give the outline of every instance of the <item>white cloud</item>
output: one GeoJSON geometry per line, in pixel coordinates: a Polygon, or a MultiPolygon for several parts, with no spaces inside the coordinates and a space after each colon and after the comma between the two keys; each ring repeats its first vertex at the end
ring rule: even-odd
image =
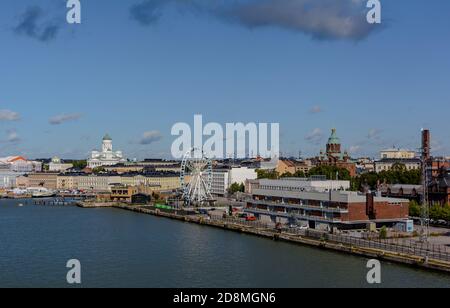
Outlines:
{"type": "Polygon", "coordinates": [[[142,137],[139,142],[142,145],[148,145],[155,142],[159,141],[162,139],[162,135],[159,131],[155,131],[155,130],[153,131],[148,131],[143,133],[142,137]]]}
{"type": "Polygon", "coordinates": [[[10,110],[6,110],[6,109],[4,110],[0,110],[0,121],[16,121],[20,119],[20,115],[16,112],[10,110]]]}
{"type": "Polygon", "coordinates": [[[53,125],[59,125],[69,121],[72,121],[80,119],[82,115],[78,113],[75,113],[71,114],[63,114],[54,116],[49,119],[49,123],[53,125]]]}
{"type": "Polygon", "coordinates": [[[367,139],[379,139],[380,137],[380,133],[381,135],[382,131],[381,129],[373,128],[371,129],[370,129],[367,137],[369,138],[367,139]]]}
{"type": "Polygon", "coordinates": [[[320,106],[316,105],[317,106],[314,106],[308,111],[312,114],[317,114],[323,112],[322,108],[320,106]]]}
{"type": "Polygon", "coordinates": [[[323,133],[321,129],[319,128],[315,128],[314,130],[305,136],[305,140],[313,144],[319,144],[323,139],[323,133]]]}

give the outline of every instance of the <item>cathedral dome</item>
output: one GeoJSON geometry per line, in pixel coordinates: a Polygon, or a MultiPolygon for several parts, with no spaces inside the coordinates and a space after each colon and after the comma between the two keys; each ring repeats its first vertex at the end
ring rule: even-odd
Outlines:
{"type": "Polygon", "coordinates": [[[103,138],[103,141],[112,141],[112,138],[108,135],[110,134],[106,134],[103,138]]]}
{"type": "Polygon", "coordinates": [[[332,129],[332,133],[328,140],[328,144],[337,144],[335,145],[340,144],[340,140],[337,136],[336,131],[336,129],[332,129]]]}

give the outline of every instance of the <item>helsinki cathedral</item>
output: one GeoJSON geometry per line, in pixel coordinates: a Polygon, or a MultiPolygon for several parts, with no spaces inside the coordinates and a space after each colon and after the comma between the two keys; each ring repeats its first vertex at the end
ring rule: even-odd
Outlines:
{"type": "Polygon", "coordinates": [[[92,151],[91,157],[87,162],[88,167],[93,169],[94,168],[104,166],[112,166],[117,164],[126,162],[127,160],[123,156],[122,151],[113,151],[112,140],[108,134],[103,137],[102,143],[102,152],[96,151],[92,151]]]}

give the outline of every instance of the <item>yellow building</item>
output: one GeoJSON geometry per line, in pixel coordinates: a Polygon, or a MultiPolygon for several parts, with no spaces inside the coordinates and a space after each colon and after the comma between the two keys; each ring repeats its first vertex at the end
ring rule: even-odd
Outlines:
{"type": "Polygon", "coordinates": [[[308,173],[309,171],[313,166],[310,160],[300,161],[288,160],[280,159],[277,166],[276,171],[277,171],[279,175],[288,174],[286,173],[294,174],[298,172],[308,173]]]}
{"type": "Polygon", "coordinates": [[[111,193],[110,195],[111,201],[116,202],[125,202],[129,203],[132,202],[132,196],[138,193],[138,191],[137,187],[134,187],[122,185],[116,185],[111,187],[111,193]]]}
{"type": "Polygon", "coordinates": [[[58,175],[57,180],[57,189],[60,190],[74,190],[78,189],[78,178],[77,176],[69,175],[58,175]]]}
{"type": "Polygon", "coordinates": [[[58,173],[43,172],[40,172],[36,173],[30,173],[28,176],[28,186],[31,187],[43,187],[48,189],[55,190],[57,189],[57,181],[58,173]]]}

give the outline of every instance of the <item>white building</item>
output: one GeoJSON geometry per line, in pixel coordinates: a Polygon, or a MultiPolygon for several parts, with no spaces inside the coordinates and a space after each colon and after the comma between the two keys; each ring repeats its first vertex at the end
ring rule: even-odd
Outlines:
{"type": "Polygon", "coordinates": [[[257,178],[257,174],[255,169],[244,167],[234,167],[236,168],[224,169],[219,169],[213,170],[212,175],[212,182],[211,193],[216,196],[223,196],[227,194],[228,190],[232,184],[244,184],[248,180],[253,180],[257,178]]]}
{"type": "Polygon", "coordinates": [[[390,148],[392,149],[388,149],[380,151],[380,158],[383,159],[414,159],[416,156],[416,152],[410,150],[404,149],[400,149],[390,148]]]}
{"type": "Polygon", "coordinates": [[[16,181],[17,177],[21,176],[23,174],[12,171],[4,170],[0,170],[0,188],[3,189],[11,189],[16,187],[16,181]]]}
{"type": "Polygon", "coordinates": [[[4,170],[8,169],[15,172],[24,173],[38,172],[42,171],[42,163],[40,162],[34,161],[30,161],[25,158],[21,156],[10,156],[8,157],[0,158],[0,169],[4,170]]]}
{"type": "Polygon", "coordinates": [[[376,161],[375,164],[375,170],[378,174],[379,173],[383,171],[389,171],[395,166],[404,166],[406,170],[410,171],[413,170],[420,170],[421,168],[421,160],[419,159],[381,159],[383,160],[376,161]]]}
{"type": "Polygon", "coordinates": [[[104,166],[110,166],[115,165],[121,163],[125,163],[126,161],[121,151],[113,151],[112,141],[111,137],[107,134],[103,139],[102,144],[102,151],[100,152],[96,151],[92,151],[91,158],[89,158],[87,164],[89,168],[94,168],[104,166]]]}
{"type": "Polygon", "coordinates": [[[63,163],[60,158],[56,157],[55,156],[49,164],[49,171],[52,172],[63,172],[73,167],[73,164],[71,164],[63,163]]]}

